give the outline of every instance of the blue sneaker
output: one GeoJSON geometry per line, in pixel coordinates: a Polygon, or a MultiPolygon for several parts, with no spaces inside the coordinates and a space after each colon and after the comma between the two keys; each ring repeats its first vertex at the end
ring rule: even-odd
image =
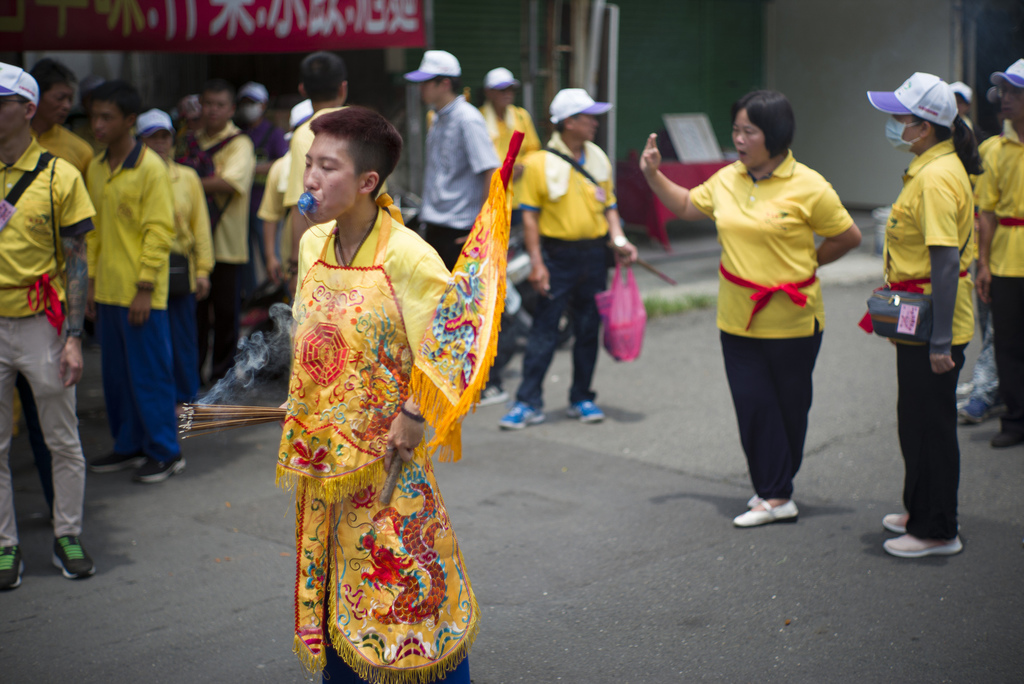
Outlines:
{"type": "Polygon", "coordinates": [[[583,423],[597,423],[603,421],[605,417],[604,413],[600,410],[594,402],[589,400],[585,400],[571,405],[567,412],[568,417],[577,419],[583,423]]]}
{"type": "Polygon", "coordinates": [[[503,417],[499,423],[499,428],[509,430],[517,430],[525,428],[527,426],[542,423],[545,419],[544,413],[522,402],[517,401],[509,412],[503,417]]]}
{"type": "Polygon", "coordinates": [[[963,424],[978,424],[983,422],[991,416],[991,407],[981,399],[973,398],[957,412],[963,424]]]}

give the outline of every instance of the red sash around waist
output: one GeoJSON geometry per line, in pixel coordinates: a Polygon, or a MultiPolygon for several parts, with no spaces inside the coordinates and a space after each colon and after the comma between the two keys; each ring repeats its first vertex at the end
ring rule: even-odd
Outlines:
{"type": "Polygon", "coordinates": [[[37,311],[42,307],[50,324],[54,326],[59,335],[65,319],[60,300],[56,290],[51,283],[49,274],[43,274],[40,279],[28,288],[27,299],[29,308],[33,311],[37,311]],[[33,293],[36,297],[33,302],[33,293]]]}
{"type": "Polygon", "coordinates": [[[1024,218],[1004,217],[999,219],[998,224],[1004,226],[1012,226],[1017,227],[1024,226],[1024,218]]]}
{"type": "MultiPolygon", "coordinates": [[[[920,286],[931,282],[930,278],[921,278],[895,282],[888,285],[889,291],[917,293],[922,293],[925,291],[920,286]]],[[[870,313],[866,313],[858,324],[866,333],[870,334],[874,332],[870,313]]],[[[959,273],[959,277],[962,278],[968,276],[968,271],[964,270],[959,273]]],[[[875,293],[887,288],[884,285],[874,290],[875,293]]]]}
{"type": "Polygon", "coordinates": [[[770,287],[746,280],[727,271],[724,265],[720,263],[720,272],[725,279],[734,284],[755,290],[750,297],[755,303],[746,327],[748,331],[755,315],[766,306],[776,292],[781,291],[788,295],[795,304],[801,307],[806,307],[807,296],[798,290],[811,285],[816,281],[816,272],[805,281],[790,283],[786,283],[770,287]]]}

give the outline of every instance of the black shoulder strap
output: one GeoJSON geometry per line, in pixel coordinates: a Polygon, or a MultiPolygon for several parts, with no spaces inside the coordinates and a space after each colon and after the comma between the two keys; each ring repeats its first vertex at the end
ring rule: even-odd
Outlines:
{"type": "Polygon", "coordinates": [[[24,173],[16,184],[4,198],[8,202],[12,205],[16,205],[19,199],[37,177],[54,158],[49,152],[45,152],[40,155],[35,168],[31,171],[24,173]]]}
{"type": "Polygon", "coordinates": [[[569,163],[572,167],[580,173],[590,182],[595,185],[600,185],[589,172],[587,172],[579,162],[571,157],[549,147],[548,146],[545,150],[569,163]]]}

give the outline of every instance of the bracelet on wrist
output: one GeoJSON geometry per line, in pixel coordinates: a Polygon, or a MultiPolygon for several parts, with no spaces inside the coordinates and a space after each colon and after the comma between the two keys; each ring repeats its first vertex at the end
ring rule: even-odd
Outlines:
{"type": "Polygon", "coordinates": [[[81,338],[83,333],[82,329],[78,328],[69,328],[66,332],[67,338],[81,338]]]}
{"type": "Polygon", "coordinates": [[[154,283],[148,282],[137,282],[136,287],[138,291],[145,291],[152,292],[155,288],[154,283]]]}
{"type": "Polygon", "coordinates": [[[405,408],[404,404],[401,408],[401,413],[418,423],[424,423],[426,419],[421,415],[415,414],[405,408]]]}

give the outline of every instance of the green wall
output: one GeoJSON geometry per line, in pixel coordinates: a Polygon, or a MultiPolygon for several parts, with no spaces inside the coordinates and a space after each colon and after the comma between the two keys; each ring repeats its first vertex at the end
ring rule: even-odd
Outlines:
{"type": "MultiPolygon", "coordinates": [[[[707,112],[722,146],[731,148],[729,108],[740,95],[762,86],[762,0],[619,0],[620,20],[617,139],[618,156],[625,159],[631,149],[641,149],[648,133],[662,129],[662,113],[707,112]]],[[[473,89],[473,102],[477,104],[485,72],[498,66],[505,66],[521,77],[525,35],[522,31],[523,0],[434,0],[434,46],[455,53],[463,67],[463,83],[473,89]]],[[[546,104],[539,101],[533,115],[543,136],[546,104]]],[[[408,69],[415,69],[423,52],[409,49],[406,56],[408,69]]],[[[541,34],[539,44],[543,50],[545,3],[541,2],[541,34]]],[[[535,91],[540,99],[544,95],[541,82],[535,91]]]]}
{"type": "Polygon", "coordinates": [[[629,0],[621,2],[617,145],[619,158],[626,158],[630,149],[641,150],[648,134],[663,129],[661,114],[703,112],[708,114],[720,144],[731,148],[731,123],[729,114],[732,103],[742,95],[762,86],[762,0],[678,0],[674,2],[651,0],[629,0]]]}

